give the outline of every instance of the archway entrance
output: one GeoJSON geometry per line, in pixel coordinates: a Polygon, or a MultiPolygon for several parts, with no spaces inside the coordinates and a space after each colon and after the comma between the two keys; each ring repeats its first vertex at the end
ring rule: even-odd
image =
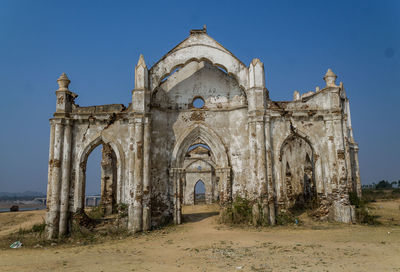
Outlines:
{"type": "Polygon", "coordinates": [[[174,207],[174,222],[179,225],[182,221],[182,205],[186,204],[191,205],[196,204],[195,188],[199,180],[204,184],[204,200],[206,204],[218,202],[223,204],[231,201],[231,180],[229,163],[225,148],[219,137],[209,128],[202,125],[197,125],[193,128],[189,128],[178,140],[173,152],[172,167],[170,173],[170,183],[173,187],[173,192],[172,199],[174,207]]]}
{"type": "Polygon", "coordinates": [[[281,152],[282,171],[283,181],[284,194],[287,200],[287,208],[298,210],[312,207],[313,204],[316,198],[316,189],[314,173],[313,149],[307,141],[298,135],[293,135],[285,141],[282,147],[281,152]]]}
{"type": "Polygon", "coordinates": [[[215,163],[211,153],[211,150],[209,146],[205,144],[194,144],[188,148],[184,161],[184,169],[183,198],[183,205],[192,205],[201,203],[205,204],[210,204],[218,201],[218,194],[219,190],[215,170],[215,163]],[[202,200],[198,199],[196,200],[196,190],[197,186],[203,187],[203,191],[202,200]]]}

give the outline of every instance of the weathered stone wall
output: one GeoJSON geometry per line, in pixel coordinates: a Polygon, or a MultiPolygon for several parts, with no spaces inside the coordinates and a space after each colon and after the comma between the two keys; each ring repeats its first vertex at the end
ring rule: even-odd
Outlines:
{"type": "Polygon", "coordinates": [[[296,203],[296,198],[308,199],[311,193],[316,198],[327,215],[335,221],[350,222],[354,213],[348,201],[348,191],[356,191],[360,196],[361,187],[358,163],[358,147],[354,140],[351,125],[349,102],[342,84],[336,85],[336,76],[330,69],[325,76],[326,87],[301,95],[295,90],[293,101],[272,102],[266,88],[264,67],[260,60],[255,59],[247,66],[206,34],[205,30],[194,30],[190,36],[148,69],[142,55],[135,69],[135,88],[132,92],[132,103],[127,107],[117,104],[87,107],[81,107],[75,104],[76,94],[69,90],[69,80],[64,73],[58,80],[56,112],[50,122],[50,144],[49,155],[47,232],[49,238],[57,237],[68,233],[72,214],[83,211],[84,206],[86,165],[88,156],[97,145],[104,145],[102,199],[108,213],[115,211],[115,204],[124,203],[128,206],[128,228],[134,232],[150,229],[173,220],[177,224],[181,223],[182,203],[192,203],[194,185],[200,178],[206,183],[207,203],[219,199],[221,205],[228,205],[237,196],[245,197],[254,203],[256,208],[261,203],[262,213],[270,224],[274,224],[276,214],[296,203]],[[207,146],[210,151],[190,157],[189,148],[196,144],[207,146]],[[194,171],[188,162],[195,160],[197,156],[203,156],[202,171],[194,171]],[[204,107],[197,107],[193,103],[196,98],[204,99],[204,107]]]}

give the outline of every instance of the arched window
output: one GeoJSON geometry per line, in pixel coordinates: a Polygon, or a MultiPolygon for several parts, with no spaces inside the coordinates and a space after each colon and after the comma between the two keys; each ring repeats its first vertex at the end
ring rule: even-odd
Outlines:
{"type": "Polygon", "coordinates": [[[205,185],[203,181],[199,179],[195,185],[194,192],[194,204],[204,204],[205,202],[205,185]]]}

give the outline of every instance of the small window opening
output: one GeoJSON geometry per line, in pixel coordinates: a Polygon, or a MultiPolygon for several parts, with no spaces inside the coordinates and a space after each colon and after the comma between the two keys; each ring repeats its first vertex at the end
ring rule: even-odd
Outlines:
{"type": "Polygon", "coordinates": [[[195,144],[193,145],[188,148],[188,152],[200,146],[205,148],[209,150],[210,152],[211,150],[211,149],[208,145],[204,144],[195,144]]]}
{"type": "Polygon", "coordinates": [[[175,73],[179,71],[181,67],[177,67],[168,74],[162,78],[161,83],[161,84],[165,82],[166,81],[168,81],[166,80],[175,73]]]}
{"type": "Polygon", "coordinates": [[[194,108],[200,109],[204,107],[205,103],[205,102],[202,98],[198,97],[194,99],[192,103],[194,108]]]}
{"type": "Polygon", "coordinates": [[[196,168],[200,171],[203,169],[201,168],[203,167],[199,166],[196,168]]]}

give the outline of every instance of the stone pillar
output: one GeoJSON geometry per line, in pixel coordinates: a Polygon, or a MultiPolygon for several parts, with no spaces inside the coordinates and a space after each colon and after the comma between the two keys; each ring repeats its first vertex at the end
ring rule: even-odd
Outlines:
{"type": "Polygon", "coordinates": [[[266,162],[265,135],[265,131],[263,118],[262,116],[258,116],[256,123],[255,122],[256,129],[257,157],[257,178],[259,182],[259,187],[260,197],[263,198],[267,196],[267,191],[266,168],[266,162]]]}
{"type": "Polygon", "coordinates": [[[178,169],[177,184],[177,224],[181,224],[182,222],[182,206],[183,194],[183,190],[182,186],[183,186],[184,173],[184,169],[180,169],[182,168],[178,169]]]}
{"type": "MultiPolygon", "coordinates": [[[[130,194],[131,202],[129,210],[128,227],[134,232],[138,232],[143,230],[143,194],[144,176],[149,179],[149,161],[150,155],[148,150],[150,143],[147,143],[146,151],[148,158],[146,164],[146,173],[144,173],[144,120],[149,110],[150,92],[148,89],[148,70],[142,55],[141,54],[139,60],[135,68],[135,88],[132,92],[132,110],[131,117],[134,124],[134,135],[132,132],[130,139],[131,142],[130,147],[132,153],[134,149],[134,156],[129,159],[131,165],[130,180],[130,194]]],[[[149,225],[148,218],[149,209],[145,212],[146,220],[146,229],[149,225]]],[[[149,180],[145,181],[149,186],[149,180]]],[[[146,209],[148,206],[146,202],[146,209]]]]}
{"type": "Polygon", "coordinates": [[[84,182],[86,179],[86,166],[87,161],[85,160],[81,162],[80,162],[78,158],[75,164],[75,166],[78,172],[78,176],[77,174],[76,177],[74,188],[74,212],[77,212],[84,208],[85,205],[86,207],[85,190],[85,186],[84,182]]]}
{"type": "Polygon", "coordinates": [[[220,203],[223,205],[228,204],[232,202],[232,194],[231,173],[231,169],[230,167],[227,167],[223,168],[217,168],[216,170],[216,174],[219,179],[220,193],[220,203]]]}
{"type": "Polygon", "coordinates": [[[103,210],[105,215],[111,215],[114,211],[115,199],[116,191],[115,193],[116,187],[116,157],[110,145],[108,144],[103,144],[102,152],[101,171],[101,196],[100,205],[103,210]]]}
{"type": "Polygon", "coordinates": [[[249,185],[256,190],[251,192],[254,195],[246,197],[255,198],[260,198],[265,191],[262,187],[266,187],[266,174],[265,151],[265,141],[263,117],[265,113],[268,98],[268,91],[265,87],[265,76],[263,63],[258,59],[253,59],[249,66],[249,85],[247,90],[248,104],[248,113],[249,143],[250,161],[249,159],[250,179],[249,185]]]}
{"type": "Polygon", "coordinates": [[[69,194],[70,190],[71,170],[71,150],[72,144],[71,140],[72,134],[72,120],[66,120],[64,131],[63,155],[62,168],[62,174],[61,195],[60,218],[59,235],[62,236],[68,233],[69,206],[69,194]]]}
{"type": "Polygon", "coordinates": [[[266,175],[267,183],[267,200],[263,199],[263,211],[264,215],[268,213],[268,222],[271,226],[275,224],[275,211],[274,194],[273,177],[272,153],[272,149],[271,134],[270,127],[271,125],[269,117],[265,117],[265,127],[264,125],[265,132],[265,141],[266,159],[267,177],[266,175]]]}
{"type": "Polygon", "coordinates": [[[359,149],[357,144],[354,143],[353,145],[354,159],[354,163],[353,161],[354,167],[354,181],[356,189],[357,194],[360,199],[362,195],[361,181],[360,176],[359,166],[358,153],[359,149]]]}
{"type": "Polygon", "coordinates": [[[348,155],[349,154],[346,150],[346,142],[343,137],[342,128],[342,115],[335,115],[333,118],[333,132],[336,150],[336,170],[338,174],[339,192],[338,190],[339,195],[338,196],[340,200],[346,204],[348,204],[348,182],[347,167],[346,160],[349,160],[348,155]]]}
{"type": "Polygon", "coordinates": [[[62,152],[64,137],[64,127],[62,119],[55,119],[54,121],[55,125],[54,152],[52,164],[51,185],[51,202],[47,218],[47,238],[50,239],[56,238],[58,236],[59,226],[60,199],[61,180],[62,174],[61,170],[62,162],[62,152]]]}
{"type": "Polygon", "coordinates": [[[172,193],[174,209],[173,207],[173,214],[174,224],[180,224],[181,220],[180,207],[180,178],[179,169],[177,168],[171,168],[170,171],[170,181],[173,185],[173,189],[172,193]]]}
{"type": "Polygon", "coordinates": [[[333,128],[333,123],[332,116],[324,116],[325,126],[325,130],[326,132],[325,136],[327,148],[327,152],[325,155],[324,161],[325,163],[321,166],[325,168],[325,181],[328,189],[332,194],[336,194],[338,191],[338,183],[339,185],[338,177],[338,173],[336,163],[336,153],[334,141],[333,128]]]}
{"type": "Polygon", "coordinates": [[[144,126],[143,153],[143,231],[147,231],[151,229],[151,178],[150,173],[151,161],[150,154],[151,146],[150,148],[151,142],[151,121],[150,117],[146,117],[144,126]]]}
{"type": "Polygon", "coordinates": [[[142,212],[143,205],[142,207],[143,191],[143,122],[142,118],[136,118],[135,127],[135,155],[134,178],[134,195],[133,206],[134,212],[133,217],[133,232],[137,232],[142,231],[142,220],[143,216],[142,212]]]}
{"type": "Polygon", "coordinates": [[[54,151],[55,125],[51,119],[50,122],[50,136],[49,155],[48,172],[48,176],[47,195],[47,202],[46,200],[47,207],[47,211],[48,211],[50,203],[51,203],[51,189],[52,171],[53,167],[52,167],[54,155],[54,151]]]}
{"type": "Polygon", "coordinates": [[[132,230],[133,229],[134,221],[134,204],[135,182],[135,175],[134,177],[135,169],[135,126],[134,119],[130,119],[132,120],[129,120],[129,140],[128,163],[128,188],[129,194],[128,192],[127,202],[129,203],[128,210],[128,229],[132,230]]]}
{"type": "MultiPolygon", "coordinates": [[[[250,155],[249,162],[250,180],[247,185],[253,187],[253,190],[251,190],[250,191],[248,187],[247,190],[248,192],[253,194],[256,193],[254,189],[258,187],[259,186],[255,186],[257,183],[257,150],[256,129],[256,125],[252,117],[249,117],[248,127],[249,137],[249,151],[250,155]]],[[[245,197],[249,197],[251,196],[247,196],[245,197]]]]}

